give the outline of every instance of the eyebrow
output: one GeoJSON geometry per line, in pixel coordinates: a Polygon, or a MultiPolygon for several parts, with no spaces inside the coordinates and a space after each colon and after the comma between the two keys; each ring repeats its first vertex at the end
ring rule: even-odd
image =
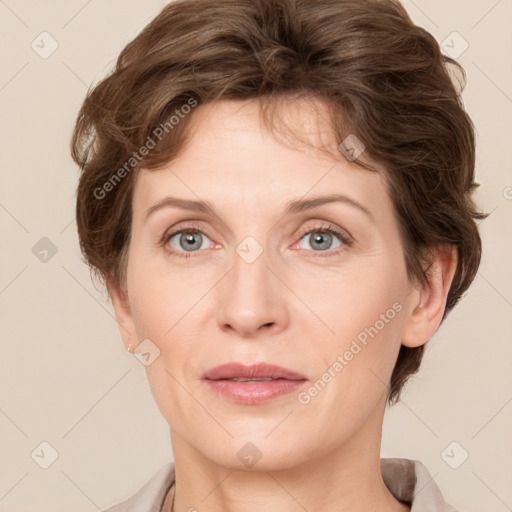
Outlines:
{"type": "Polygon", "coordinates": [[[370,210],[355,200],[343,194],[333,194],[331,195],[318,197],[314,198],[291,201],[287,204],[285,211],[286,214],[293,213],[298,213],[333,202],[340,202],[355,207],[367,215],[372,222],[374,222],[374,218],[370,210]]]}
{"type": "MultiPolygon", "coordinates": [[[[366,214],[372,222],[376,222],[370,210],[355,200],[343,194],[334,194],[308,199],[302,199],[289,201],[286,205],[284,214],[294,214],[303,212],[329,203],[340,202],[354,207],[366,214]]],[[[212,205],[206,201],[188,200],[169,196],[162,199],[153,205],[146,211],[145,221],[155,212],[167,207],[175,207],[191,211],[208,214],[215,213],[212,205]]]]}

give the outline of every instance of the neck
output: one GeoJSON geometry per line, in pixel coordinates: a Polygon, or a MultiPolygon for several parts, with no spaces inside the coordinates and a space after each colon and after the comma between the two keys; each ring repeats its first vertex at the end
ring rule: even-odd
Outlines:
{"type": "Polygon", "coordinates": [[[365,510],[378,510],[382,512],[406,512],[411,509],[394,498],[383,482],[380,470],[380,449],[381,429],[384,406],[374,412],[362,428],[349,439],[335,447],[330,447],[322,454],[318,449],[316,457],[308,457],[292,465],[282,463],[258,470],[258,464],[248,470],[240,470],[239,466],[222,465],[208,458],[191,446],[176,431],[170,430],[175,463],[176,479],[173,512],[201,511],[206,508],[213,512],[295,512],[300,509],[321,512],[365,510]]]}

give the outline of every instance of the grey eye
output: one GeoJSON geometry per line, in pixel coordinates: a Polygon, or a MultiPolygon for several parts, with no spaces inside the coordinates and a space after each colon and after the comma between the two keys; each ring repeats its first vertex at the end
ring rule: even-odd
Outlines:
{"type": "MultiPolygon", "coordinates": [[[[302,238],[300,244],[304,240],[309,240],[310,245],[313,250],[318,251],[322,251],[336,248],[342,245],[341,241],[338,236],[327,232],[317,231],[312,231],[308,233],[302,238]],[[333,247],[332,245],[337,239],[339,244],[333,247]]],[[[300,247],[304,248],[308,249],[308,247],[300,247]]]]}
{"type": "Polygon", "coordinates": [[[210,245],[208,244],[209,238],[205,235],[197,231],[187,231],[183,232],[177,233],[170,238],[169,241],[173,249],[186,251],[190,252],[198,250],[202,248],[206,248],[210,245]],[[206,244],[206,247],[203,246],[206,244]]]}

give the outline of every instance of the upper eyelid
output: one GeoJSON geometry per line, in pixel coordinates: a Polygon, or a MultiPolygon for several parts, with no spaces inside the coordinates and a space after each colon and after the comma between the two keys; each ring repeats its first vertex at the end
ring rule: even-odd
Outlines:
{"type": "MultiPolygon", "coordinates": [[[[347,234],[350,238],[350,234],[345,228],[337,227],[332,223],[328,221],[316,221],[323,225],[317,225],[309,226],[306,228],[302,228],[298,230],[298,234],[295,236],[303,236],[311,231],[315,231],[330,230],[334,232],[340,231],[347,234]]],[[[198,224],[187,224],[181,227],[178,222],[178,226],[175,226],[165,231],[163,236],[173,236],[180,233],[184,231],[193,231],[195,230],[210,237],[211,237],[208,230],[198,224]]]]}
{"type": "Polygon", "coordinates": [[[310,226],[299,230],[297,236],[301,237],[312,232],[319,231],[326,231],[331,232],[339,236],[345,236],[349,238],[352,238],[351,234],[345,229],[334,225],[335,224],[325,221],[320,221],[323,225],[310,226]]]}

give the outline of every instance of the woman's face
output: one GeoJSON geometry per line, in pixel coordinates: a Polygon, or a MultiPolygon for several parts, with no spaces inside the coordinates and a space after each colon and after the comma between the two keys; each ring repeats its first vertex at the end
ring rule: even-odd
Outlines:
{"type": "MultiPolygon", "coordinates": [[[[172,438],[223,467],[241,468],[250,454],[261,469],[284,468],[379,437],[386,391],[415,294],[407,278],[398,226],[382,176],[355,166],[340,153],[337,160],[306,146],[285,147],[260,125],[258,102],[246,102],[224,101],[197,108],[193,114],[190,142],[178,158],[161,170],[139,172],[134,192],[132,229],[127,272],[128,297],[130,310],[128,325],[137,343],[149,339],[147,374],[156,402],[170,426],[172,438]],[[259,382],[209,381],[203,376],[214,367],[234,362],[247,366],[264,363],[280,366],[302,376],[302,381],[278,380],[259,382]],[[207,201],[212,210],[193,208],[196,201],[207,201]],[[335,196],[340,200],[312,203],[313,199],[335,196]],[[172,198],[190,202],[181,207],[165,198],[172,198]],[[174,234],[183,228],[189,233],[174,234]]],[[[289,119],[298,124],[312,145],[324,142],[336,150],[337,142],[330,137],[321,105],[304,103],[285,109],[289,119]]]]}

